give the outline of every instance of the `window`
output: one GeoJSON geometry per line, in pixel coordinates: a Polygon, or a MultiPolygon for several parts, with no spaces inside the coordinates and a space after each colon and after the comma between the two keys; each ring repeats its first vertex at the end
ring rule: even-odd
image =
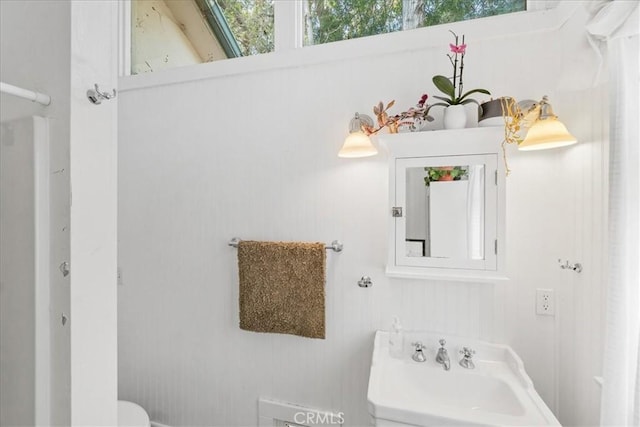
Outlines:
{"type": "Polygon", "coordinates": [[[285,40],[289,47],[307,46],[433,25],[465,20],[525,10],[527,0],[131,0],[131,48],[130,52],[131,74],[146,73],[168,68],[211,62],[224,59],[266,53],[283,48],[284,41],[279,39],[280,47],[276,46],[276,29],[294,40],[285,40]],[[299,32],[289,31],[289,27],[305,29],[299,32]],[[291,14],[291,5],[297,12],[291,14]]]}
{"type": "Polygon", "coordinates": [[[273,0],[219,0],[219,3],[226,17],[232,32],[235,36],[242,49],[242,55],[252,55],[271,52],[274,50],[274,7],[273,0]]]}
{"type": "Polygon", "coordinates": [[[497,15],[525,10],[525,0],[306,0],[305,21],[305,45],[312,45],[422,27],[497,15]]]}
{"type": "Polygon", "coordinates": [[[204,63],[224,59],[270,52],[274,50],[274,0],[131,0],[131,73],[136,74],[150,72],[168,68],[204,63]]]}

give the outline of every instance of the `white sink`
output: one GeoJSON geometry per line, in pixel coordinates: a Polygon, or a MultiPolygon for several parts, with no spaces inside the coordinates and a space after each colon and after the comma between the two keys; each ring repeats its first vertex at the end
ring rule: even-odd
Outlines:
{"type": "Polygon", "coordinates": [[[493,426],[522,425],[535,426],[547,425],[554,426],[561,425],[539,396],[525,371],[521,360],[509,346],[456,337],[445,337],[451,364],[450,370],[446,371],[435,360],[439,340],[442,336],[431,333],[413,333],[406,336],[405,342],[420,341],[426,346],[425,354],[428,361],[421,363],[411,360],[412,349],[410,345],[405,346],[406,351],[401,359],[391,358],[388,348],[388,333],[382,330],[376,333],[368,391],[369,411],[375,421],[376,426],[402,426],[464,425],[493,426]],[[476,352],[474,357],[475,369],[466,369],[457,364],[460,358],[459,351],[463,346],[472,347],[476,352]]]}

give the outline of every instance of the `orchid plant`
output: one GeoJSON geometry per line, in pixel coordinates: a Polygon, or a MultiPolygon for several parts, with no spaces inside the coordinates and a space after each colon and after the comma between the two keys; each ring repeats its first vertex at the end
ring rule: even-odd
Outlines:
{"type": "Polygon", "coordinates": [[[490,92],[485,89],[476,89],[463,93],[463,82],[464,60],[467,46],[463,36],[460,44],[458,35],[452,31],[450,31],[454,36],[455,40],[455,44],[450,44],[450,53],[447,55],[453,67],[453,74],[452,78],[439,75],[434,76],[432,80],[437,89],[448,97],[435,96],[433,97],[445,102],[432,104],[434,105],[443,106],[466,104],[472,102],[478,104],[476,100],[468,97],[474,93],[481,93],[490,95],[490,92]]]}

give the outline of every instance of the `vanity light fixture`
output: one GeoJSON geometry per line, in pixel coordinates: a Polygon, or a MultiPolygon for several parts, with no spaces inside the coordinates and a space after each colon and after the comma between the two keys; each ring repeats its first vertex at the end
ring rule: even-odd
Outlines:
{"type": "Polygon", "coordinates": [[[363,132],[362,125],[364,124],[370,127],[374,125],[372,118],[364,114],[360,114],[356,112],[354,117],[350,122],[349,129],[350,133],[346,138],[342,147],[338,154],[338,157],[347,158],[355,158],[372,156],[378,153],[378,151],[372,143],[368,135],[363,132]]]}
{"type": "Polygon", "coordinates": [[[548,101],[546,94],[538,104],[533,101],[523,101],[519,103],[519,106],[524,113],[524,118],[525,122],[531,123],[525,138],[518,146],[518,149],[522,151],[529,151],[556,148],[574,144],[578,141],[574,136],[570,134],[566,127],[557,117],[553,112],[551,105],[548,101]]]}

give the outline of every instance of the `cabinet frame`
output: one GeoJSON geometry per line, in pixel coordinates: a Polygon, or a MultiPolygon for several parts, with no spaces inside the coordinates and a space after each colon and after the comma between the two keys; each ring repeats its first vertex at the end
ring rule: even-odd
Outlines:
{"type": "Polygon", "coordinates": [[[453,130],[429,131],[412,133],[390,134],[377,136],[379,144],[387,152],[389,161],[388,246],[386,274],[391,277],[422,279],[485,282],[491,283],[506,280],[506,178],[505,167],[502,155],[503,127],[488,127],[453,130]],[[406,191],[398,188],[405,185],[404,173],[408,167],[433,166],[443,165],[457,159],[461,160],[456,165],[466,164],[472,159],[481,160],[485,167],[485,223],[484,260],[467,260],[457,264],[450,259],[408,257],[403,254],[406,236],[405,217],[394,217],[392,211],[398,207],[405,209],[406,191]],[[491,208],[487,209],[487,202],[496,207],[495,211],[491,208]]]}

